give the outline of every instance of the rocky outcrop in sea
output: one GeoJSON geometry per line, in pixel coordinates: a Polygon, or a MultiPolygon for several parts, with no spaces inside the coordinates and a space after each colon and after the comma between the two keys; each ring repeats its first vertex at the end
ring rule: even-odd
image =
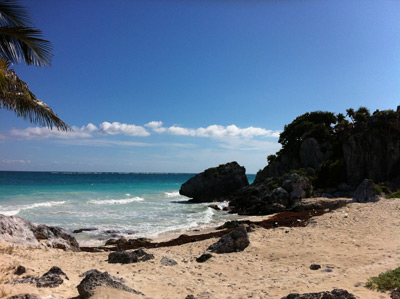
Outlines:
{"type": "Polygon", "coordinates": [[[249,184],[245,172],[245,168],[241,166],[236,162],[231,162],[226,164],[220,165],[218,167],[210,168],[201,173],[198,174],[190,179],[182,185],[179,191],[180,194],[191,198],[190,202],[203,202],[222,201],[227,200],[232,193],[249,184]]]}

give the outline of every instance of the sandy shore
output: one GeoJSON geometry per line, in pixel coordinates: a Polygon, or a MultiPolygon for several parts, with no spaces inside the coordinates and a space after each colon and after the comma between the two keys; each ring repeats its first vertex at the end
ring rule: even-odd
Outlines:
{"type": "Polygon", "coordinates": [[[125,279],[125,284],[145,294],[144,297],[100,287],[95,298],[184,298],[191,293],[197,298],[279,298],[293,292],[316,292],[341,288],[348,290],[359,298],[389,298],[388,294],[371,291],[363,286],[369,277],[400,266],[400,199],[384,199],[378,202],[364,204],[352,203],[347,206],[314,218],[307,227],[266,229],[259,228],[250,234],[250,245],[243,252],[217,255],[204,263],[196,263],[195,258],[206,252],[206,248],[217,240],[213,239],[168,248],[146,249],[146,252],[154,254],[155,260],[134,264],[107,264],[108,253],[76,253],[53,249],[11,247],[4,244],[0,245],[0,298],[6,298],[14,294],[29,293],[43,296],[53,294],[68,298],[78,296],[77,286],[82,279],[79,275],[90,269],[97,269],[125,279]],[[59,266],[69,277],[61,286],[53,289],[39,288],[26,284],[9,285],[4,283],[9,280],[18,277],[12,273],[17,265],[24,265],[28,270],[27,274],[42,275],[53,266],[59,266]],[[174,266],[164,266],[159,263],[162,257],[172,258],[179,263],[174,266]],[[320,264],[323,268],[314,271],[309,268],[312,263],[320,264]]]}

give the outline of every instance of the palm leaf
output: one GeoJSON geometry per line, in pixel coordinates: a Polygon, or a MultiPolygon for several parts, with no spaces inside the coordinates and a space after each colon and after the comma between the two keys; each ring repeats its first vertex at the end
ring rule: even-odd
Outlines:
{"type": "Polygon", "coordinates": [[[25,8],[19,5],[17,1],[7,0],[9,1],[4,1],[0,2],[0,26],[17,26],[30,27],[32,26],[32,22],[28,13],[25,8]]]}
{"type": "Polygon", "coordinates": [[[48,41],[41,38],[41,31],[30,27],[0,27],[0,56],[9,61],[15,63],[25,63],[29,65],[36,65],[41,66],[50,65],[52,56],[51,49],[51,43],[48,41]]]}
{"type": "Polygon", "coordinates": [[[36,97],[29,89],[27,84],[21,80],[19,78],[13,70],[4,69],[4,64],[2,68],[0,65],[0,107],[9,110],[14,111],[18,117],[22,117],[30,120],[30,122],[49,127],[52,129],[54,127],[59,130],[68,131],[72,129],[58,117],[48,105],[36,98],[36,97]]]}

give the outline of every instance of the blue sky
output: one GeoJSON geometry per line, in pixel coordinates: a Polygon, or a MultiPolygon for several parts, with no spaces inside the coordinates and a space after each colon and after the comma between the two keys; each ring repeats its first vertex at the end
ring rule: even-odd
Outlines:
{"type": "Polygon", "coordinates": [[[344,113],[347,108],[394,109],[399,105],[400,85],[400,1],[391,0],[373,1],[364,0],[234,1],[211,0],[83,1],[26,0],[21,2],[29,11],[35,24],[54,45],[52,67],[42,68],[18,65],[13,66],[20,78],[26,82],[37,97],[47,103],[65,122],[74,127],[74,132],[66,134],[38,127],[4,110],[0,111],[0,170],[116,171],[149,172],[199,172],[209,167],[235,160],[246,167],[248,173],[254,173],[266,165],[266,156],[279,150],[278,137],[284,126],[303,113],[320,110],[344,113]]]}

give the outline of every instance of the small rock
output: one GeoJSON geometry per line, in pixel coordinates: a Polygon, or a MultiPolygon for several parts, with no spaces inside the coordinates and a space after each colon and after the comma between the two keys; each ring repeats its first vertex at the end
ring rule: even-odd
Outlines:
{"type": "Polygon", "coordinates": [[[212,257],[213,257],[212,255],[208,253],[205,253],[200,256],[201,257],[196,258],[196,260],[198,263],[202,263],[206,261],[212,257]]]}
{"type": "MultiPolygon", "coordinates": [[[[359,287],[364,285],[364,283],[362,282],[358,282],[354,284],[355,287],[359,287]]],[[[400,299],[400,298],[399,297],[399,299],[400,299]]]]}
{"type": "Polygon", "coordinates": [[[167,266],[173,266],[178,264],[175,260],[165,257],[163,257],[160,262],[162,265],[167,266]]]}
{"type": "Polygon", "coordinates": [[[108,263],[119,263],[124,264],[141,262],[146,261],[152,259],[154,259],[154,255],[146,253],[143,249],[139,249],[132,252],[128,252],[124,250],[120,250],[113,252],[110,253],[108,257],[108,263]]]}
{"type": "Polygon", "coordinates": [[[197,298],[193,295],[188,295],[184,298],[187,299],[195,299],[197,298]]]}
{"type": "Polygon", "coordinates": [[[321,272],[333,272],[333,269],[329,268],[321,270],[321,272]]]}
{"type": "Polygon", "coordinates": [[[389,298],[396,299],[400,299],[400,288],[396,289],[398,290],[393,290],[391,293],[391,297],[389,298]]]}
{"type": "Polygon", "coordinates": [[[317,270],[321,268],[321,265],[317,264],[311,264],[310,267],[311,270],[317,270]]]}
{"type": "Polygon", "coordinates": [[[20,265],[20,267],[19,265],[14,273],[16,275],[21,275],[25,273],[26,273],[26,269],[25,267],[20,265]]]}
{"type": "Polygon", "coordinates": [[[247,247],[250,243],[247,232],[244,226],[241,225],[237,228],[231,232],[225,235],[217,242],[209,246],[208,250],[217,253],[226,253],[242,251],[247,247]]]}

